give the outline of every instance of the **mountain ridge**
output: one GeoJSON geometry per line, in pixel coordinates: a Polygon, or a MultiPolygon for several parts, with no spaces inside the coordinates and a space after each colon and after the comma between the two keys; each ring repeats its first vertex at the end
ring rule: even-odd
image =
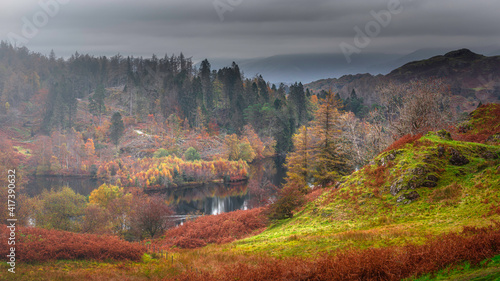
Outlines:
{"type": "Polygon", "coordinates": [[[388,74],[375,76],[371,74],[353,75],[345,75],[339,78],[333,78],[323,79],[306,84],[305,87],[316,93],[331,90],[338,93],[343,98],[347,98],[354,88],[358,96],[363,97],[366,105],[370,106],[378,102],[378,96],[377,88],[392,82],[400,83],[414,80],[441,79],[444,83],[449,85],[452,97],[452,105],[468,112],[476,108],[479,103],[500,103],[500,56],[486,56],[475,53],[467,49],[460,49],[426,59],[409,62],[393,70],[388,74]]]}

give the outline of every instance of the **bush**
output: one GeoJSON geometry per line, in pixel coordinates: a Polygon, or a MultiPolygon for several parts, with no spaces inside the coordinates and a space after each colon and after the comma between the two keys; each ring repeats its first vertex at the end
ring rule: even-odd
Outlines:
{"type": "MultiPolygon", "coordinates": [[[[113,236],[106,236],[90,234],[78,234],[69,232],[54,230],[49,230],[38,228],[29,228],[21,227],[17,229],[16,242],[16,260],[23,262],[42,262],[54,260],[81,260],[85,259],[100,260],[100,261],[109,259],[120,260],[130,260],[139,261],[146,249],[137,243],[130,243],[113,236]]],[[[10,232],[3,224],[0,228],[0,237],[5,244],[10,232]]],[[[1,260],[7,260],[9,246],[3,244],[0,250],[1,260]]]]}
{"type": "Polygon", "coordinates": [[[191,147],[189,147],[186,151],[184,155],[186,161],[191,161],[200,160],[201,158],[200,154],[199,154],[195,148],[191,147]]]}
{"type": "Polygon", "coordinates": [[[231,242],[236,239],[240,239],[258,229],[265,228],[267,220],[261,207],[256,209],[242,211],[242,210],[221,214],[216,216],[212,215],[199,217],[192,221],[188,221],[181,226],[169,230],[165,233],[166,241],[162,241],[162,245],[176,246],[182,248],[195,248],[202,247],[210,243],[216,243],[218,244],[231,242]]]}

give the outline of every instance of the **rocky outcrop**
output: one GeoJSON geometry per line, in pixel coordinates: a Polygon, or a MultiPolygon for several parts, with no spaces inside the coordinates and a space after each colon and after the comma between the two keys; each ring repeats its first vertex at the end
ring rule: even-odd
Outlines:
{"type": "Polygon", "coordinates": [[[455,166],[462,166],[467,164],[470,162],[469,159],[462,155],[458,150],[451,148],[450,151],[451,157],[449,160],[450,164],[454,165],[455,166]]]}
{"type": "Polygon", "coordinates": [[[436,187],[439,179],[436,175],[432,174],[431,169],[423,165],[416,166],[418,167],[408,169],[405,173],[396,180],[393,183],[390,187],[390,192],[394,197],[400,192],[404,190],[413,190],[422,187],[436,187]]]}

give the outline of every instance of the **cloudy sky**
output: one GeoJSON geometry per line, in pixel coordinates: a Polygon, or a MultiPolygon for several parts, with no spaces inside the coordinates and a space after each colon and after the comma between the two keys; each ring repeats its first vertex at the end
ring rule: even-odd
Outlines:
{"type": "Polygon", "coordinates": [[[32,50],[46,54],[52,49],[60,56],[68,56],[76,51],[98,55],[112,55],[118,53],[124,55],[145,56],[169,54],[181,52],[196,59],[205,58],[242,58],[263,57],[281,54],[318,53],[340,53],[342,41],[364,52],[407,53],[423,48],[471,48],[483,46],[500,49],[500,0],[402,0],[386,26],[378,25],[379,31],[374,25],[372,13],[388,10],[388,5],[396,0],[161,0],[0,0],[0,40],[17,40],[19,45],[25,45],[32,50]],[[356,27],[363,31],[369,25],[376,34],[368,44],[355,45],[356,27]],[[47,3],[45,8],[39,3],[47,3]]]}

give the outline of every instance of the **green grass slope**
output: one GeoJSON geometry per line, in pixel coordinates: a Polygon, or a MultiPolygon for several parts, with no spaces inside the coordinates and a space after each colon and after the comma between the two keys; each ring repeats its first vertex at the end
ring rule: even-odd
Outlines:
{"type": "Polygon", "coordinates": [[[311,256],[321,252],[329,252],[333,250],[354,247],[358,248],[379,247],[412,243],[423,243],[431,235],[459,231],[464,226],[482,226],[491,224],[491,219],[500,219],[500,146],[450,140],[448,134],[431,132],[414,142],[396,144],[399,148],[382,153],[362,169],[342,179],[341,183],[327,191],[316,200],[308,204],[292,218],[280,222],[258,235],[235,243],[236,249],[249,252],[268,252],[276,256],[311,256]]]}

